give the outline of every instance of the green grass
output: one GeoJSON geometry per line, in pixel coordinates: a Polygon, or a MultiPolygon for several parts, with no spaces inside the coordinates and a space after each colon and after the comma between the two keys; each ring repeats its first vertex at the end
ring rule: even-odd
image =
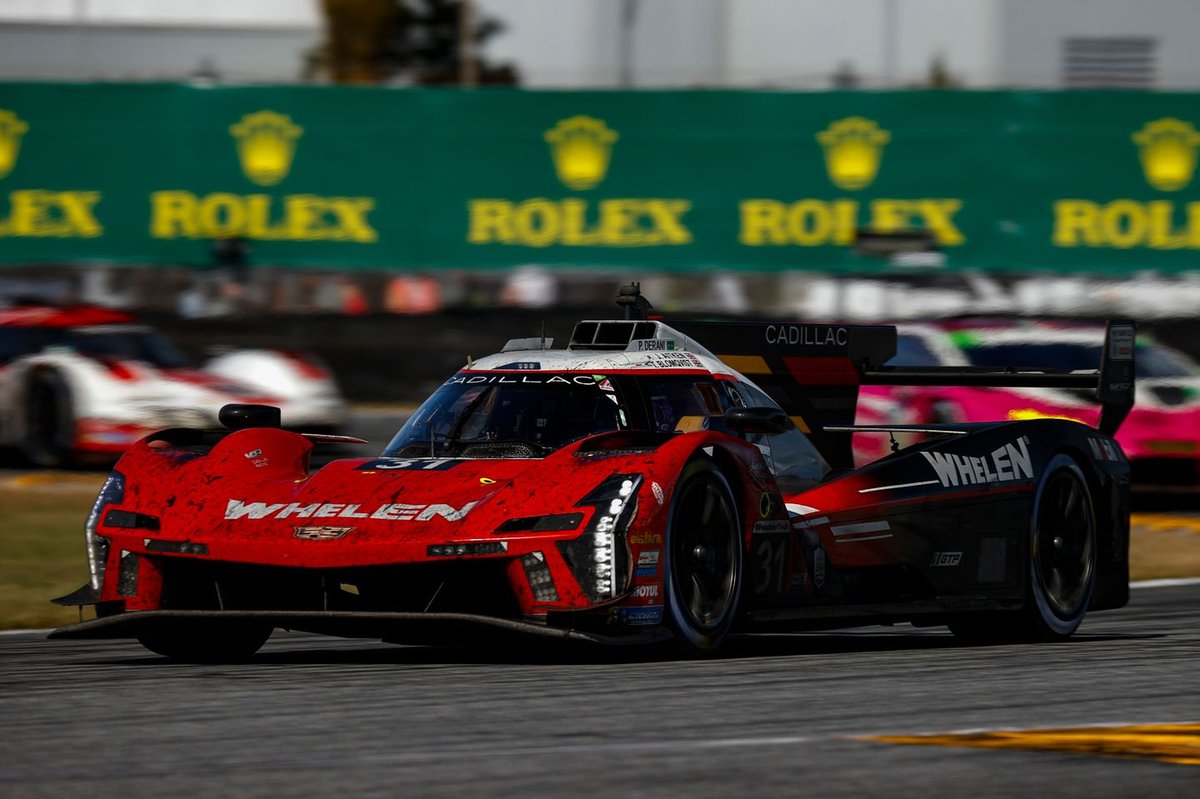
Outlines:
{"type": "MultiPolygon", "coordinates": [[[[12,478],[0,485],[0,629],[50,628],[79,620],[78,609],[52,605],[49,600],[76,590],[89,579],[83,540],[83,525],[103,476],[95,475],[41,473],[12,478]]],[[[1193,515],[1135,514],[1131,550],[1131,579],[1200,576],[1200,521],[1193,515]]]]}
{"type": "Polygon", "coordinates": [[[83,525],[95,495],[95,490],[84,487],[17,486],[0,486],[0,629],[53,627],[79,620],[78,609],[52,605],[49,600],[75,590],[88,580],[83,525]]]}

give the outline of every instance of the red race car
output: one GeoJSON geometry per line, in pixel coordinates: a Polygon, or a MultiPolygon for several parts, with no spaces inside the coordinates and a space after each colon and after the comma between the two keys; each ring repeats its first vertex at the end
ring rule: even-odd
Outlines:
{"type": "Polygon", "coordinates": [[[1072,635],[1087,611],[1119,607],[1128,600],[1128,465],[1112,436],[1132,401],[1132,324],[1111,326],[1103,367],[1089,374],[881,368],[896,350],[895,328],[807,324],[668,324],[638,317],[644,300],[628,289],[621,295],[634,319],[579,322],[564,350],[540,338],[517,340],[451,376],[413,415],[379,457],[335,461],[314,472],[307,466],[315,437],[278,430],[279,414],[269,406],[229,406],[221,415],[227,430],[169,429],[144,438],[121,459],[98,496],[85,528],[92,581],[60,603],[95,606],[96,618],[56,630],[53,638],[132,637],[156,653],[187,661],[231,660],[252,656],[276,627],[397,642],[478,641],[483,634],[515,633],[612,643],[644,643],[673,639],[687,654],[710,654],[730,632],[805,629],[902,621],[944,625],[968,637],[1058,639],[1072,635]],[[931,439],[854,470],[850,445],[857,388],[863,382],[933,381],[1100,387],[1106,406],[1099,429],[1056,419],[941,426],[931,439]]]}

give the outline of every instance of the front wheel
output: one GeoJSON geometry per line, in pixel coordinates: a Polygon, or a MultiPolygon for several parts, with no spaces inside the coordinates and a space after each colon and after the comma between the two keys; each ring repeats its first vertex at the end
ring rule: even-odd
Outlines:
{"type": "Polygon", "coordinates": [[[262,647],[273,632],[273,626],[260,623],[241,624],[188,625],[148,632],[138,636],[138,640],[147,650],[174,660],[190,663],[234,663],[247,661],[262,647]]]}
{"type": "Polygon", "coordinates": [[[672,502],[668,532],[666,560],[666,584],[667,621],[680,648],[689,655],[709,655],[719,648],[735,617],[742,582],[743,541],[737,506],[728,481],[718,468],[706,459],[697,459],[688,464],[681,475],[672,502]]]}

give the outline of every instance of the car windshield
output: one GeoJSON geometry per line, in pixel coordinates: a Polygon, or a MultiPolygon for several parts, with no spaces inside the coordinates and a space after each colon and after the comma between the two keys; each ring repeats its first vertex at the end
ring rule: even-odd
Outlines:
{"type": "Polygon", "coordinates": [[[405,424],[385,450],[384,456],[411,457],[480,457],[507,458],[540,457],[583,437],[627,427],[623,401],[615,384],[603,376],[575,373],[479,373],[458,374],[431,396],[405,424]]]}
{"type": "MultiPolygon", "coordinates": [[[[1095,369],[1099,368],[1101,343],[1033,342],[1010,342],[997,344],[983,344],[965,348],[965,353],[973,365],[988,367],[1028,367],[1069,371],[1095,369]]],[[[1135,355],[1135,368],[1137,377],[1150,378],[1190,376],[1194,373],[1186,363],[1169,351],[1151,345],[1137,344],[1135,355]]]]}
{"type": "Polygon", "coordinates": [[[152,330],[140,327],[99,327],[67,330],[63,339],[59,344],[69,347],[83,355],[139,361],[160,368],[182,368],[188,366],[188,360],[169,340],[152,330]]]}
{"type": "Polygon", "coordinates": [[[188,366],[188,360],[170,341],[149,328],[137,326],[103,326],[87,328],[0,328],[0,365],[16,358],[39,353],[51,348],[65,348],[83,355],[141,361],[159,368],[180,368],[188,366]]]}

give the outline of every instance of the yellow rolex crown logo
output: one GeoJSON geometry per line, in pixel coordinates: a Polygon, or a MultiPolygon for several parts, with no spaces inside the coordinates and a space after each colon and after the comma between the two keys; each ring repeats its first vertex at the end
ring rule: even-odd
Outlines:
{"type": "Polygon", "coordinates": [[[866,118],[854,116],[833,122],[827,129],[817,134],[816,138],[823,149],[829,178],[838,187],[849,190],[855,190],[867,187],[875,179],[881,160],[883,147],[890,139],[890,133],[878,127],[877,123],[866,118]]]}
{"type": "Polygon", "coordinates": [[[606,174],[613,144],[619,137],[616,132],[608,128],[605,121],[582,115],[558,121],[555,127],[545,133],[545,140],[550,144],[552,157],[558,177],[565,185],[574,190],[590,189],[603,180],[606,174]]]}
{"type": "Polygon", "coordinates": [[[19,119],[14,112],[4,109],[0,109],[0,178],[6,177],[16,164],[22,137],[28,129],[28,124],[19,119]]]}
{"type": "Polygon", "coordinates": [[[1146,180],[1156,189],[1163,191],[1177,191],[1187,186],[1192,180],[1196,165],[1197,148],[1200,144],[1200,134],[1191,123],[1171,117],[1167,117],[1146,123],[1142,130],[1132,135],[1133,142],[1138,146],[1140,159],[1146,180]]]}
{"type": "Polygon", "coordinates": [[[277,184],[287,176],[290,170],[297,140],[303,132],[302,128],[294,124],[289,116],[268,110],[264,110],[246,115],[228,129],[237,141],[237,150],[243,171],[248,179],[259,185],[268,186],[277,184]]]}

